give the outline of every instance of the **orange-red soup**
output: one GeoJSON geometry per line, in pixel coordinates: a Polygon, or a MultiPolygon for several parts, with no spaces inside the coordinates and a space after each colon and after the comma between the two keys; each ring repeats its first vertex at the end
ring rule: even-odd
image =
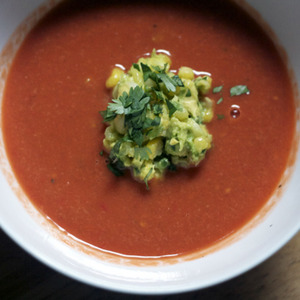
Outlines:
{"type": "Polygon", "coordinates": [[[181,5],[173,1],[163,4],[153,1],[138,3],[120,1],[101,4],[89,1],[73,1],[57,8],[39,23],[26,38],[15,58],[8,77],[2,110],[3,116],[3,131],[7,153],[16,176],[27,195],[40,211],[77,238],[103,249],[130,255],[150,256],[186,253],[207,247],[235,232],[255,216],[278,186],[287,162],[295,127],[295,112],[291,86],[285,65],[270,40],[255,22],[236,6],[227,1],[192,1],[181,5]],[[164,180],[151,181],[149,192],[142,183],[135,182],[129,175],[118,179],[106,168],[105,157],[100,156],[105,126],[98,111],[105,109],[110,98],[110,92],[105,89],[105,82],[115,64],[121,64],[128,68],[142,56],[154,48],[170,51],[174,69],[184,66],[211,73],[214,86],[225,85],[221,94],[213,94],[215,118],[207,127],[213,136],[213,147],[199,167],[167,174],[164,180]],[[250,94],[230,98],[229,89],[237,84],[246,84],[250,90],[250,94]],[[231,105],[239,105],[239,115],[234,119],[231,113],[231,105]],[[215,104],[222,96],[223,102],[215,104]],[[216,115],[225,115],[222,120],[216,115]]]}

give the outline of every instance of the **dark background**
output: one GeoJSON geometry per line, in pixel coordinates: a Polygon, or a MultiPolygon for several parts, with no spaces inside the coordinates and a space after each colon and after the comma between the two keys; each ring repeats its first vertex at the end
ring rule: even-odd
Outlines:
{"type": "Polygon", "coordinates": [[[213,300],[224,299],[241,299],[246,300],[250,299],[261,300],[291,299],[300,300],[300,232],[289,243],[273,256],[259,266],[244,274],[236,278],[213,287],[202,290],[182,294],[158,296],[141,296],[118,293],[96,288],[77,282],[62,275],[42,264],[28,254],[18,246],[0,229],[0,300],[13,299],[84,299],[90,300],[99,299],[131,299],[135,300],[142,299],[173,300],[184,299],[188,300],[193,299],[213,300]]]}

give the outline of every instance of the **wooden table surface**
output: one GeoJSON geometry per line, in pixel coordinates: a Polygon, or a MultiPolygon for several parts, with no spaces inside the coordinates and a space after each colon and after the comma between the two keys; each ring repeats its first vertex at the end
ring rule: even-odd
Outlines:
{"type": "Polygon", "coordinates": [[[183,294],[159,296],[151,297],[122,294],[95,288],[78,282],[68,278],[56,272],[39,262],[28,254],[13,242],[4,232],[0,230],[0,300],[13,299],[86,299],[90,300],[99,299],[166,299],[170,300],[187,299],[210,299],[214,300],[223,299],[241,299],[246,300],[250,299],[261,300],[291,299],[300,300],[300,232],[291,241],[272,257],[257,267],[246,273],[234,279],[216,286],[206,289],[183,294]]]}

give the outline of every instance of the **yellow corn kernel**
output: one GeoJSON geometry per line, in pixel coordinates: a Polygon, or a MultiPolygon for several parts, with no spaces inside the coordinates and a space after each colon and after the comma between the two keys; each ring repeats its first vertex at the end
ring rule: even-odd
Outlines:
{"type": "Polygon", "coordinates": [[[203,114],[202,118],[203,116],[202,121],[205,123],[207,123],[211,121],[213,117],[213,113],[212,109],[206,109],[208,110],[204,110],[203,114]]]}
{"type": "Polygon", "coordinates": [[[211,148],[210,147],[210,146],[206,139],[205,139],[202,137],[198,137],[194,139],[194,143],[196,150],[200,153],[205,149],[211,148]]]}
{"type": "Polygon", "coordinates": [[[208,76],[203,76],[205,77],[199,77],[195,80],[195,84],[201,94],[204,95],[208,93],[210,91],[212,82],[212,78],[208,76]]]}
{"type": "Polygon", "coordinates": [[[132,165],[132,159],[128,157],[124,157],[122,160],[123,163],[125,167],[131,167],[132,165]]]}
{"type": "Polygon", "coordinates": [[[213,115],[212,102],[210,98],[206,97],[204,98],[204,102],[202,102],[203,111],[202,114],[202,121],[206,123],[211,121],[213,117],[213,115]]]}
{"type": "Polygon", "coordinates": [[[114,126],[117,132],[121,134],[125,134],[126,132],[126,130],[124,124],[125,120],[125,116],[123,115],[117,115],[113,122],[114,122],[114,126]]]}
{"type": "Polygon", "coordinates": [[[110,151],[112,149],[110,141],[109,141],[105,138],[104,137],[103,144],[104,148],[108,151],[110,151]]]}
{"type": "Polygon", "coordinates": [[[117,85],[121,78],[121,77],[124,73],[124,71],[118,68],[114,68],[111,73],[110,77],[107,79],[106,83],[106,87],[109,88],[113,88],[117,85]]]}
{"type": "Polygon", "coordinates": [[[184,78],[185,79],[193,80],[194,78],[194,74],[193,69],[192,69],[188,67],[181,67],[178,72],[178,76],[182,79],[184,78]]]}
{"type": "Polygon", "coordinates": [[[151,153],[149,153],[149,158],[152,159],[153,159],[157,156],[161,155],[162,154],[163,144],[162,139],[159,137],[152,140],[147,143],[146,147],[150,149],[151,153]]]}
{"type": "Polygon", "coordinates": [[[183,121],[187,120],[189,115],[187,111],[188,110],[179,111],[181,110],[176,110],[174,114],[172,115],[178,119],[178,120],[183,121]]]}
{"type": "Polygon", "coordinates": [[[118,140],[119,139],[119,135],[113,127],[114,126],[108,126],[105,131],[105,139],[111,142],[114,142],[118,140]]]}

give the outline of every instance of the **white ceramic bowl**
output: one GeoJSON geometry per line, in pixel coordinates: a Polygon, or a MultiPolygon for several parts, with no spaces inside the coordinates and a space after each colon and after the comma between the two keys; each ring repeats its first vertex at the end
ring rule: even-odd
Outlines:
{"type": "MultiPolygon", "coordinates": [[[[181,292],[207,287],[231,278],[244,272],[255,266],[273,254],[298,232],[300,225],[300,153],[298,145],[295,145],[296,160],[292,167],[287,170],[285,175],[286,183],[280,197],[271,198],[259,215],[236,235],[217,246],[202,257],[196,254],[181,261],[175,259],[165,262],[158,259],[151,262],[144,262],[140,260],[133,260],[123,257],[117,258],[108,253],[100,253],[96,250],[80,244],[63,231],[53,227],[44,217],[39,214],[22,192],[16,181],[8,163],[3,145],[2,133],[0,131],[0,156],[1,162],[0,185],[0,219],[2,229],[20,245],[38,259],[60,272],[73,278],[92,285],[117,291],[146,294],[157,294],[181,292]]],[[[8,68],[14,53],[26,33],[47,10],[60,1],[26,0],[0,0],[0,48],[2,52],[0,63],[0,100],[2,96],[2,92],[8,68]],[[22,27],[12,36],[16,29],[23,21],[22,27]]],[[[293,70],[296,83],[300,84],[300,1],[296,0],[250,0],[246,2],[255,9],[250,9],[250,14],[257,10],[264,21],[270,26],[277,36],[277,41],[285,49],[290,66],[293,70]]],[[[300,103],[297,99],[297,135],[295,144],[299,145],[300,122],[300,103]]]]}

